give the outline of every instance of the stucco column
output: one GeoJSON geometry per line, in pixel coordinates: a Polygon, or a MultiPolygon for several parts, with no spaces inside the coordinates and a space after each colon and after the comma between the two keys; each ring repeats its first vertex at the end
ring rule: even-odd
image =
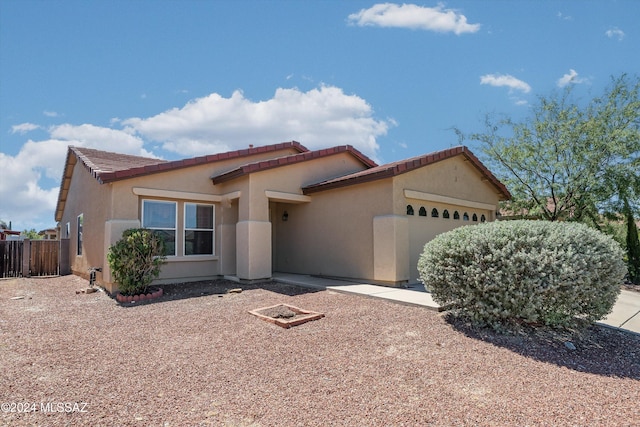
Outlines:
{"type": "Polygon", "coordinates": [[[408,223],[406,216],[392,215],[387,215],[383,216],[373,217],[374,266],[374,280],[385,282],[399,282],[409,280],[410,258],[408,223]]]}
{"type": "Polygon", "coordinates": [[[237,269],[236,273],[238,278],[246,280],[252,280],[270,278],[272,273],[271,230],[271,223],[267,221],[257,221],[247,220],[245,221],[239,221],[236,225],[236,261],[237,269]]]}
{"type": "Polygon", "coordinates": [[[220,247],[221,249],[219,254],[220,270],[221,275],[236,275],[236,250],[234,249],[236,246],[236,224],[223,224],[218,225],[218,233],[220,237],[220,247]]]}
{"type": "Polygon", "coordinates": [[[239,217],[236,226],[236,274],[239,279],[252,280],[271,278],[272,274],[272,226],[269,220],[268,199],[263,191],[258,191],[252,187],[245,191],[239,199],[239,217]]]}

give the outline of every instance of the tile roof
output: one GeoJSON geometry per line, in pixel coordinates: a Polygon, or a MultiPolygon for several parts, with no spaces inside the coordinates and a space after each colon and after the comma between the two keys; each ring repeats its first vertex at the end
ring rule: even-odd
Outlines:
{"type": "Polygon", "coordinates": [[[108,182],[108,177],[114,176],[118,173],[132,173],[129,171],[137,171],[146,170],[157,165],[169,163],[165,160],[110,152],[82,147],[69,146],[69,150],[74,153],[78,160],[80,160],[87,170],[101,183],[108,182]]]}
{"type": "Polygon", "coordinates": [[[55,215],[55,220],[60,222],[68,195],[73,168],[77,161],[81,161],[83,165],[99,183],[105,183],[161,172],[210,163],[229,159],[240,158],[257,154],[273,152],[288,148],[292,148],[302,153],[310,151],[297,141],[292,141],[246,149],[173,161],[122,154],[81,147],[69,146],[60,188],[55,215]]]}
{"type": "Polygon", "coordinates": [[[367,168],[372,168],[378,166],[375,162],[350,145],[347,145],[312,151],[261,161],[246,164],[227,172],[217,175],[211,177],[213,183],[217,184],[238,178],[247,174],[298,163],[341,153],[348,152],[364,164],[367,168]]]}
{"type": "Polygon", "coordinates": [[[303,194],[308,194],[376,180],[395,176],[460,155],[462,155],[471,162],[472,165],[494,185],[505,199],[510,199],[511,195],[506,186],[497,179],[467,147],[463,146],[459,146],[423,155],[378,166],[362,171],[325,181],[303,187],[303,194]]]}
{"type": "Polygon", "coordinates": [[[295,141],[269,145],[197,157],[171,161],[113,153],[98,150],[76,147],[70,147],[99,182],[104,183],[160,172],[216,162],[229,159],[240,158],[257,154],[272,152],[288,148],[293,148],[302,153],[310,151],[301,144],[295,141]]]}

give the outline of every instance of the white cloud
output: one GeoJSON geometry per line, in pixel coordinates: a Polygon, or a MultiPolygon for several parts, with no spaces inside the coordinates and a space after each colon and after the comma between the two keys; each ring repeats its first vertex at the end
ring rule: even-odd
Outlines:
{"type": "Polygon", "coordinates": [[[610,38],[614,38],[618,40],[618,41],[622,41],[625,37],[625,33],[620,29],[616,27],[615,27],[608,29],[605,33],[606,36],[610,38]]]}
{"type": "Polygon", "coordinates": [[[15,133],[23,134],[40,128],[40,126],[32,123],[21,123],[23,124],[14,125],[12,126],[11,131],[12,134],[17,134],[15,133]]]}
{"type": "Polygon", "coordinates": [[[530,85],[525,82],[507,74],[506,75],[500,74],[486,74],[488,75],[481,76],[480,79],[481,84],[487,84],[496,87],[502,87],[504,86],[509,88],[510,92],[516,90],[525,93],[529,93],[531,89],[530,85]]]}
{"type": "Polygon", "coordinates": [[[57,117],[60,115],[56,112],[52,111],[43,111],[43,114],[48,117],[57,117]]]}
{"type": "Polygon", "coordinates": [[[573,69],[569,69],[569,73],[565,74],[560,78],[558,79],[556,83],[558,87],[564,87],[570,84],[574,84],[587,83],[589,80],[586,78],[578,77],[578,73],[573,69]]]}
{"type": "Polygon", "coordinates": [[[372,26],[405,28],[425,30],[445,33],[452,32],[458,35],[464,33],[474,33],[480,30],[480,24],[469,24],[465,16],[452,9],[445,9],[443,3],[435,7],[425,7],[412,4],[405,4],[384,3],[376,4],[368,9],[363,9],[356,13],[349,15],[348,22],[360,26],[372,26]]]}
{"type": "MultiPolygon", "coordinates": [[[[393,119],[378,120],[373,117],[373,109],[365,100],[355,95],[347,95],[339,87],[323,86],[305,92],[295,89],[278,89],[272,98],[264,101],[252,101],[237,90],[229,99],[215,93],[192,101],[179,108],[175,108],[147,118],[111,119],[111,128],[87,124],[75,125],[66,123],[48,128],[49,138],[42,141],[27,141],[16,156],[11,156],[0,152],[0,170],[12,179],[0,179],[0,219],[13,222],[16,228],[30,228],[43,229],[53,225],[53,216],[68,145],[73,145],[142,156],[155,157],[146,147],[154,147],[154,141],[162,143],[164,149],[179,153],[180,158],[245,148],[250,144],[259,145],[288,141],[295,139],[311,149],[315,149],[338,145],[351,144],[376,161],[379,148],[376,139],[397,124],[393,119]]],[[[26,132],[33,127],[28,122],[12,127],[12,133],[26,132]]]]}
{"type": "Polygon", "coordinates": [[[0,207],[0,218],[6,221],[11,221],[16,225],[15,229],[32,228],[41,229],[52,226],[55,222],[53,214],[58,194],[58,187],[46,189],[42,187],[41,180],[45,177],[59,182],[62,175],[67,145],[65,141],[48,140],[38,142],[28,141],[16,156],[11,156],[0,152],[0,170],[12,179],[0,179],[0,200],[4,200],[0,207]]]}
{"type": "MultiPolygon", "coordinates": [[[[0,219],[14,222],[18,228],[32,228],[41,229],[52,226],[54,222],[53,214],[57,200],[58,192],[67,151],[69,144],[150,157],[154,155],[143,148],[144,141],[133,134],[131,129],[117,130],[86,124],[78,126],[64,124],[48,129],[51,138],[43,141],[27,141],[15,157],[0,152],[0,170],[12,179],[0,179],[0,200],[4,201],[0,207],[0,219]],[[19,227],[23,223],[31,225],[19,227]]],[[[30,127],[19,125],[19,129],[30,127]]]]}
{"type": "Polygon", "coordinates": [[[141,138],[135,135],[133,129],[127,128],[120,130],[96,126],[89,124],[76,125],[66,124],[51,127],[49,131],[52,138],[63,140],[69,145],[83,146],[102,150],[111,151],[127,154],[148,156],[151,154],[143,148],[144,142],[141,138]]]}
{"type": "Polygon", "coordinates": [[[136,130],[142,136],[163,143],[164,149],[178,153],[182,156],[192,156],[245,148],[248,144],[261,145],[292,140],[297,140],[311,149],[347,144],[351,144],[367,155],[376,158],[379,147],[375,138],[385,135],[394,122],[374,119],[372,107],[363,99],[355,95],[347,95],[339,87],[323,86],[304,92],[295,88],[289,89],[278,88],[271,99],[255,102],[246,98],[241,91],[235,91],[228,99],[216,93],[193,100],[181,108],[174,108],[149,118],[129,118],[122,123],[136,130]]]}
{"type": "Polygon", "coordinates": [[[558,12],[556,16],[560,19],[563,20],[569,21],[573,20],[572,16],[566,15],[565,16],[562,12],[558,12]]]}

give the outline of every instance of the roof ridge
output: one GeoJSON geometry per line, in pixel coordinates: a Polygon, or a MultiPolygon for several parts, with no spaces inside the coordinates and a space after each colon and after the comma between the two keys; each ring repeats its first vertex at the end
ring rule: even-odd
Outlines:
{"type": "Polygon", "coordinates": [[[237,178],[241,176],[255,172],[266,170],[282,166],[301,162],[346,152],[350,153],[366,166],[370,168],[378,166],[375,162],[350,145],[342,145],[338,146],[292,154],[279,157],[251,162],[238,166],[233,169],[226,172],[215,175],[211,177],[214,184],[217,184],[237,178]]]}
{"type": "Polygon", "coordinates": [[[103,171],[98,178],[101,182],[109,182],[132,177],[144,174],[172,170],[230,159],[277,151],[283,149],[292,148],[302,153],[310,151],[298,141],[285,142],[255,147],[251,146],[248,148],[194,157],[175,160],[159,162],[148,165],[144,165],[122,169],[115,171],[103,171]]]}

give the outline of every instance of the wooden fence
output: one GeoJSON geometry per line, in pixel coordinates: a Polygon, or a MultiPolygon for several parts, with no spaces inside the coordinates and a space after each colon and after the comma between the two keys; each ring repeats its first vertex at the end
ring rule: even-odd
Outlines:
{"type": "Polygon", "coordinates": [[[20,241],[0,241],[0,278],[13,277],[50,276],[69,274],[69,257],[68,253],[69,243],[69,239],[55,240],[27,240],[20,241]]]}
{"type": "Polygon", "coordinates": [[[19,277],[22,275],[23,257],[23,241],[0,241],[0,278],[13,277],[19,277]]]}

